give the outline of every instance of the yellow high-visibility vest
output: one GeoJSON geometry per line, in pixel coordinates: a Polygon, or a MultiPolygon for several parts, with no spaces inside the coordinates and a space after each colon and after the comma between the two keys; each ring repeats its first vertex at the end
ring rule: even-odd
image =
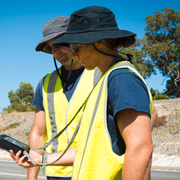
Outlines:
{"type": "MultiPolygon", "coordinates": [[[[94,89],[85,107],[78,136],[76,151],[76,156],[74,164],[73,175],[73,180],[122,180],[122,170],[124,159],[124,154],[120,156],[113,152],[112,147],[110,136],[107,125],[107,110],[108,88],[108,77],[111,72],[119,68],[126,68],[132,71],[138,75],[142,80],[146,84],[141,76],[132,64],[126,61],[122,61],[112,66],[104,75],[100,80],[94,89]]],[[[151,94],[147,86],[149,92],[150,106],[150,111],[152,114],[152,107],[153,107],[151,94]]]]}
{"type": "MultiPolygon", "coordinates": [[[[100,78],[101,74],[99,69],[89,71],[85,70],[81,76],[76,88],[68,104],[68,101],[63,91],[62,83],[56,71],[48,74],[45,78],[43,88],[43,102],[45,113],[46,120],[47,136],[47,141],[48,141],[57,134],[60,130],[64,128],[84,102],[96,83],[100,78]]],[[[46,148],[47,153],[52,153],[64,150],[67,146],[72,136],[77,124],[81,118],[82,110],[77,115],[74,120],[71,124],[62,135],[46,148]]],[[[72,177],[72,166],[47,166],[45,170],[46,176],[63,177],[72,177]]],[[[71,147],[76,147],[76,138],[71,145],[71,147]]]]}

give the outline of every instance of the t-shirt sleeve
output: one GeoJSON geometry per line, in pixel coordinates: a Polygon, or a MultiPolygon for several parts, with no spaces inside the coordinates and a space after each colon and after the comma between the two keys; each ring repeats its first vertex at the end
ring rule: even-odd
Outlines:
{"type": "Polygon", "coordinates": [[[32,105],[44,111],[43,100],[43,95],[42,91],[44,80],[45,77],[43,77],[39,82],[36,88],[36,90],[32,101],[32,105]]]}
{"type": "Polygon", "coordinates": [[[117,69],[110,74],[108,80],[108,98],[109,106],[112,112],[114,117],[115,117],[116,113],[120,111],[125,109],[130,108],[134,109],[138,111],[142,111],[148,113],[150,116],[150,105],[149,94],[146,86],[140,77],[133,72],[127,69],[117,69]]]}

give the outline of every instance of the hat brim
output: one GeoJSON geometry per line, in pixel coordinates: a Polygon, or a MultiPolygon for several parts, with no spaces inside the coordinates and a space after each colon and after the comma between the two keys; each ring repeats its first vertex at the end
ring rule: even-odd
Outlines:
{"type": "Polygon", "coordinates": [[[62,34],[66,33],[66,31],[60,33],[59,32],[57,33],[50,34],[46,36],[40,41],[36,47],[36,49],[34,50],[39,51],[43,51],[43,48],[47,45],[46,42],[62,34]]]}
{"type": "Polygon", "coordinates": [[[96,31],[90,32],[80,33],[76,33],[70,34],[72,33],[67,33],[63,36],[59,38],[52,42],[52,45],[64,43],[72,43],[85,44],[89,44],[97,42],[104,39],[113,39],[120,38],[131,37],[131,36],[135,37],[137,35],[129,31],[125,30],[112,30],[110,31],[102,31],[94,32],[96,31]]]}

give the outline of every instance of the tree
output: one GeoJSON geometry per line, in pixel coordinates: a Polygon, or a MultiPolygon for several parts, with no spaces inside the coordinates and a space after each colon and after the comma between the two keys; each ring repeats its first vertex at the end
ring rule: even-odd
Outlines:
{"type": "MultiPolygon", "coordinates": [[[[166,84],[169,88],[168,87],[166,93],[166,94],[170,94],[167,91],[168,91],[173,88],[177,92],[173,92],[175,97],[180,97],[180,12],[177,12],[172,9],[168,8],[164,8],[162,9],[163,13],[158,12],[160,11],[155,12],[153,16],[151,15],[147,16],[145,19],[145,24],[148,24],[145,28],[146,33],[145,34],[146,40],[143,47],[142,51],[146,52],[148,56],[152,61],[156,68],[158,68],[164,77],[169,77],[171,83],[166,84]]],[[[173,95],[170,92],[171,96],[173,95]]]]}
{"type": "Polygon", "coordinates": [[[153,98],[153,100],[164,99],[168,99],[170,98],[163,93],[160,93],[156,88],[155,90],[152,88],[150,88],[151,93],[153,98]]]}
{"type": "Polygon", "coordinates": [[[150,89],[152,96],[152,97],[158,94],[159,92],[157,89],[153,90],[155,89],[151,88],[150,89]]]}
{"type": "MultiPolygon", "coordinates": [[[[154,66],[150,60],[146,59],[146,53],[141,50],[141,48],[144,44],[145,43],[144,40],[146,39],[140,39],[136,38],[136,43],[132,46],[128,48],[121,48],[120,52],[127,54],[131,54],[133,56],[132,61],[133,64],[140,73],[145,80],[146,78],[151,76],[152,74],[156,74],[156,72],[154,66]]],[[[127,59],[127,56],[120,53],[123,57],[123,58],[127,59]]]]}
{"type": "Polygon", "coordinates": [[[31,103],[33,98],[34,94],[33,86],[29,83],[21,82],[21,83],[18,90],[16,92],[17,95],[20,99],[21,104],[26,105],[29,103],[31,103]]]}
{"type": "Polygon", "coordinates": [[[14,109],[17,105],[18,104],[20,104],[20,99],[17,94],[18,93],[15,93],[11,90],[12,91],[8,92],[8,97],[10,101],[11,107],[12,108],[14,109]]]}
{"type": "MultiPolygon", "coordinates": [[[[167,81],[166,85],[166,89],[164,93],[166,95],[169,97],[173,98],[178,97],[179,97],[179,91],[177,91],[173,81],[171,80],[173,79],[171,79],[167,81]]],[[[178,87],[180,87],[180,82],[177,82],[178,87]]]]}
{"type": "Polygon", "coordinates": [[[19,112],[23,112],[29,110],[34,110],[34,109],[30,103],[31,103],[33,98],[34,94],[33,86],[29,83],[21,82],[19,88],[20,89],[17,89],[14,93],[12,90],[9,92],[8,93],[8,97],[10,101],[10,105],[11,104],[7,109],[5,107],[5,111],[10,111],[15,110],[19,112]]]}

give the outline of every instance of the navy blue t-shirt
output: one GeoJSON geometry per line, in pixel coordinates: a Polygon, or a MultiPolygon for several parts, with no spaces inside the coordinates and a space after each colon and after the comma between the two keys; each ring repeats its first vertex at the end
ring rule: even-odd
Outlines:
{"type": "Polygon", "coordinates": [[[115,153],[119,155],[121,155],[125,153],[125,144],[123,139],[119,131],[116,121],[115,117],[117,113],[118,112],[125,109],[130,108],[134,109],[138,111],[142,111],[148,113],[150,116],[150,109],[149,96],[148,91],[146,86],[140,78],[133,72],[127,69],[117,69],[112,72],[109,76],[108,81],[108,130],[109,130],[112,143],[112,148],[115,153]]]}

